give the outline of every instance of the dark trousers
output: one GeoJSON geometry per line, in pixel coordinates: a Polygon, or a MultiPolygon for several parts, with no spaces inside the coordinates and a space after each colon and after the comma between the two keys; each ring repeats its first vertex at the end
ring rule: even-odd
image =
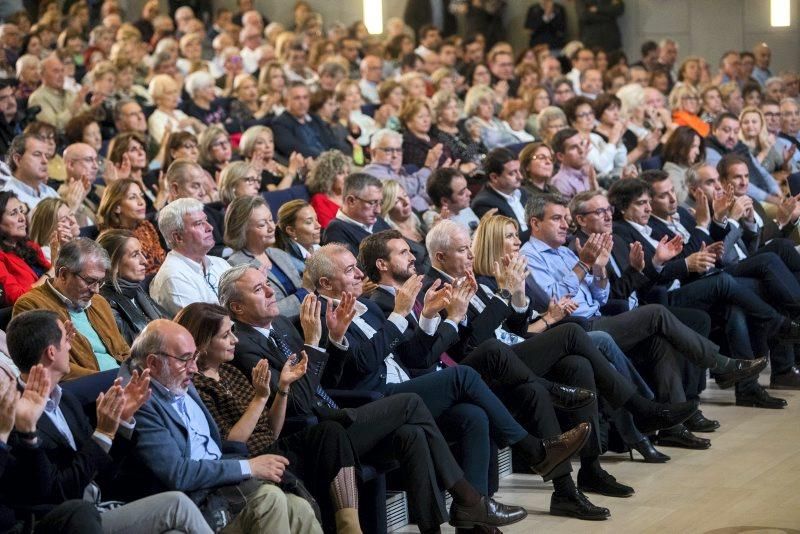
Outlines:
{"type": "Polygon", "coordinates": [[[393,460],[400,461],[404,485],[408,492],[410,512],[417,520],[420,528],[432,528],[446,522],[449,518],[439,487],[439,479],[445,488],[449,488],[464,477],[464,473],[454,458],[432,415],[418,395],[403,393],[375,401],[354,409],[356,420],[346,429],[354,449],[363,462],[380,464],[393,460]]]}
{"type": "MultiPolygon", "coordinates": [[[[686,397],[689,400],[698,400],[700,393],[706,388],[706,369],[697,365],[685,358],[680,360],[681,376],[681,380],[683,384],[686,397]]],[[[711,331],[711,318],[709,314],[701,310],[671,306],[668,310],[684,324],[703,337],[708,338],[711,331]]]]}
{"type": "Polygon", "coordinates": [[[34,530],[35,534],[103,534],[103,529],[100,514],[92,502],[80,500],[68,500],[53,509],[38,521],[34,530]]]}
{"type": "MultiPolygon", "coordinates": [[[[778,254],[761,248],[758,253],[730,266],[726,267],[725,271],[736,278],[752,278],[758,280],[761,291],[759,292],[764,299],[778,309],[796,312],[800,301],[800,284],[792,271],[787,266],[778,254]]],[[[792,246],[792,250],[796,256],[796,251],[792,246]]]]}
{"type": "Polygon", "coordinates": [[[800,281],[800,253],[795,249],[795,244],[791,239],[783,238],[776,238],[759,248],[756,254],[760,254],[766,252],[777,254],[789,270],[793,273],[796,278],[800,281]]]}

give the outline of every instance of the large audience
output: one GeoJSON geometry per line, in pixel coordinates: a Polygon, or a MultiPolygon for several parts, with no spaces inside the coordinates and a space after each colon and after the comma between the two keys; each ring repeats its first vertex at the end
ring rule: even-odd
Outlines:
{"type": "Polygon", "coordinates": [[[117,0],[4,4],[0,31],[0,305],[0,530],[19,532],[371,532],[359,510],[365,465],[386,472],[390,486],[407,491],[410,518],[423,533],[437,533],[445,522],[464,532],[495,532],[528,516],[524,507],[495,500],[497,448],[511,447],[515,470],[553,483],[549,513],[581,520],[607,520],[612,511],[592,503],[587,494],[628,498],[636,489],[615,478],[604,452],[634,452],[648,463],[668,462],[667,447],[707,450],[720,422],[703,415],[701,394],[711,379],[739,406],[780,410],[788,404],[774,390],[800,390],[800,104],[797,72],[773,72],[768,43],[714,57],[683,56],[673,39],[641,44],[641,57],[626,58],[616,22],[624,7],[621,0],[590,1],[581,16],[581,40],[566,42],[566,11],[552,0],[534,2],[526,17],[530,46],[520,51],[503,41],[502,2],[408,2],[405,20],[390,19],[385,35],[370,35],[364,24],[326,21],[305,1],[296,1],[292,25],[271,22],[247,0],[211,13],[205,3],[146,2],[141,13],[124,13],[117,0]],[[456,15],[466,19],[466,33],[457,33],[456,15]],[[769,364],[769,388],[757,380],[769,364]]]}

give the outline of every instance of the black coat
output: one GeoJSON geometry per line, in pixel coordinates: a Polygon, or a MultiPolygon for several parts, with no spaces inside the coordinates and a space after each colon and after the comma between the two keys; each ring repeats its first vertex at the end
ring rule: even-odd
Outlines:
{"type": "MultiPolygon", "coordinates": [[[[471,206],[476,215],[480,218],[488,211],[493,208],[498,208],[496,214],[503,215],[519,222],[514,212],[503,197],[487,184],[483,186],[471,202],[471,206]]],[[[528,241],[530,237],[530,229],[520,232],[520,240],[524,243],[528,241]]],[[[520,189],[521,193],[520,201],[523,207],[527,204],[528,195],[524,189],[520,189]]]]}
{"type": "MultiPolygon", "coordinates": [[[[302,137],[300,133],[301,124],[286,110],[272,121],[271,126],[274,133],[276,152],[287,159],[294,152],[299,152],[305,157],[318,157],[322,151],[302,143],[302,137]]],[[[317,132],[323,151],[340,147],[331,128],[315,115],[310,115],[312,128],[317,132]]]]}
{"type": "MultiPolygon", "coordinates": [[[[352,223],[339,219],[334,218],[325,230],[322,237],[322,244],[332,243],[332,242],[344,244],[349,248],[353,255],[357,257],[360,242],[370,235],[366,230],[352,223]]],[[[392,229],[382,218],[378,217],[372,228],[372,233],[392,229]]]]}
{"type": "Polygon", "coordinates": [[[133,341],[149,322],[162,318],[171,318],[168,312],[156,303],[142,287],[138,290],[134,300],[117,291],[111,284],[106,284],[100,291],[101,295],[106,299],[111,307],[118,328],[128,344],[132,345],[133,341]],[[148,302],[152,309],[148,310],[138,303],[143,300],[148,302]]]}
{"type": "MultiPolygon", "coordinates": [[[[406,23],[413,29],[417,38],[420,29],[427,24],[432,24],[433,20],[433,16],[431,4],[431,0],[407,0],[403,18],[406,23]]],[[[450,0],[442,0],[444,25],[440,30],[443,37],[446,37],[455,34],[457,30],[457,22],[456,18],[450,11],[450,0]]]]}

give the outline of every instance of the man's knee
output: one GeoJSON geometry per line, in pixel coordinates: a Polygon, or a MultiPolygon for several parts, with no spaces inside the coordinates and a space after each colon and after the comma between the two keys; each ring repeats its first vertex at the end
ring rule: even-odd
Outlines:
{"type": "Polygon", "coordinates": [[[290,493],[286,495],[286,503],[290,526],[292,533],[302,534],[311,533],[322,533],[321,527],[317,519],[314,509],[306,499],[290,493]]]}

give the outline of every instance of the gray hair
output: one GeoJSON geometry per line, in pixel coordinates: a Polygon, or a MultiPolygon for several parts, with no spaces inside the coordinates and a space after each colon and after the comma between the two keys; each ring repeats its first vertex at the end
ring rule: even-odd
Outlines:
{"type": "Polygon", "coordinates": [[[15,66],[16,73],[16,77],[19,78],[23,69],[28,66],[35,66],[38,72],[40,69],[40,59],[32,54],[24,54],[17,59],[15,66]]]}
{"type": "Polygon", "coordinates": [[[184,230],[184,216],[199,211],[203,211],[203,204],[199,200],[192,198],[181,198],[171,202],[159,211],[158,220],[158,224],[159,230],[170,248],[175,248],[174,233],[181,234],[184,230]]]}
{"type": "Polygon", "coordinates": [[[601,190],[590,190],[581,192],[574,196],[570,201],[568,206],[573,219],[584,210],[585,204],[587,203],[597,196],[606,196],[605,192],[601,190]]]}
{"type": "Polygon", "coordinates": [[[435,224],[429,231],[426,236],[425,243],[429,257],[433,258],[437,252],[445,252],[451,247],[452,239],[457,233],[462,232],[469,234],[469,230],[464,226],[452,220],[445,219],[435,224]]]}
{"type": "Polygon", "coordinates": [[[379,179],[369,174],[362,172],[358,172],[348,175],[345,179],[342,196],[345,197],[352,194],[358,194],[364,191],[368,187],[376,187],[382,190],[383,184],[379,179]]]}
{"type": "Polygon", "coordinates": [[[560,119],[564,122],[565,126],[568,125],[568,121],[564,112],[561,108],[554,106],[547,106],[538,114],[538,122],[540,131],[547,128],[552,121],[556,119],[560,119]]]}
{"type": "Polygon", "coordinates": [[[244,275],[249,269],[253,269],[252,265],[245,263],[231,268],[225,271],[220,278],[218,286],[218,297],[221,305],[226,308],[229,312],[233,313],[230,306],[233,301],[240,300],[241,296],[236,284],[244,275]]]}
{"type": "Polygon", "coordinates": [[[764,87],[766,88],[773,84],[778,83],[784,84],[784,82],[782,78],[778,76],[774,76],[769,78],[765,81],[764,87]]]}
{"type": "Polygon", "coordinates": [[[158,328],[158,321],[153,321],[145,326],[145,327],[137,336],[131,345],[131,350],[130,355],[133,366],[143,369],[146,367],[146,359],[149,354],[160,352],[164,345],[164,337],[162,333],[158,328]]]}
{"type": "Polygon", "coordinates": [[[193,72],[187,76],[184,84],[187,92],[192,99],[198,91],[210,87],[215,87],[215,79],[209,72],[200,70],[193,72]]]}
{"type": "Polygon", "coordinates": [[[313,284],[313,289],[319,289],[319,280],[324,277],[331,278],[335,274],[338,267],[332,260],[331,256],[338,253],[349,252],[350,250],[347,246],[340,243],[328,243],[320,248],[309,257],[306,263],[305,270],[303,278],[313,284]]]}
{"type": "Polygon", "coordinates": [[[239,148],[240,154],[247,159],[251,158],[254,150],[256,140],[262,133],[267,134],[274,140],[274,136],[273,132],[269,127],[261,125],[255,125],[257,126],[252,126],[243,132],[240,139],[239,148]]]}
{"type": "Polygon", "coordinates": [[[493,100],[494,94],[491,88],[485,85],[476,85],[469,89],[465,97],[464,110],[464,114],[469,117],[475,115],[478,107],[483,100],[493,100]]]}
{"type": "Polygon", "coordinates": [[[397,141],[399,140],[402,144],[402,135],[396,131],[386,128],[379,130],[373,134],[371,138],[370,145],[371,150],[374,150],[382,144],[386,140],[397,141]]]}
{"type": "Polygon", "coordinates": [[[79,273],[83,268],[87,262],[93,259],[100,261],[107,272],[110,268],[111,264],[108,254],[105,249],[98,244],[93,240],[83,237],[79,237],[63,245],[60,250],[55,263],[54,269],[57,274],[63,267],[72,273],[79,273]]]}
{"type": "Polygon", "coordinates": [[[336,176],[341,173],[349,173],[350,165],[350,159],[339,150],[333,149],[321,153],[312,166],[310,174],[306,180],[306,185],[311,194],[319,193],[323,193],[327,194],[331,193],[336,176]]]}
{"type": "Polygon", "coordinates": [[[530,198],[526,204],[525,211],[526,222],[529,223],[532,218],[536,218],[540,220],[544,218],[546,207],[549,205],[554,204],[567,207],[567,202],[561,195],[553,194],[544,194],[540,195],[535,195],[530,198]]]}
{"type": "Polygon", "coordinates": [[[694,164],[688,168],[685,172],[685,182],[688,188],[694,188],[700,186],[700,178],[699,173],[702,168],[706,166],[713,167],[713,165],[711,165],[706,162],[700,162],[694,164]]]}

